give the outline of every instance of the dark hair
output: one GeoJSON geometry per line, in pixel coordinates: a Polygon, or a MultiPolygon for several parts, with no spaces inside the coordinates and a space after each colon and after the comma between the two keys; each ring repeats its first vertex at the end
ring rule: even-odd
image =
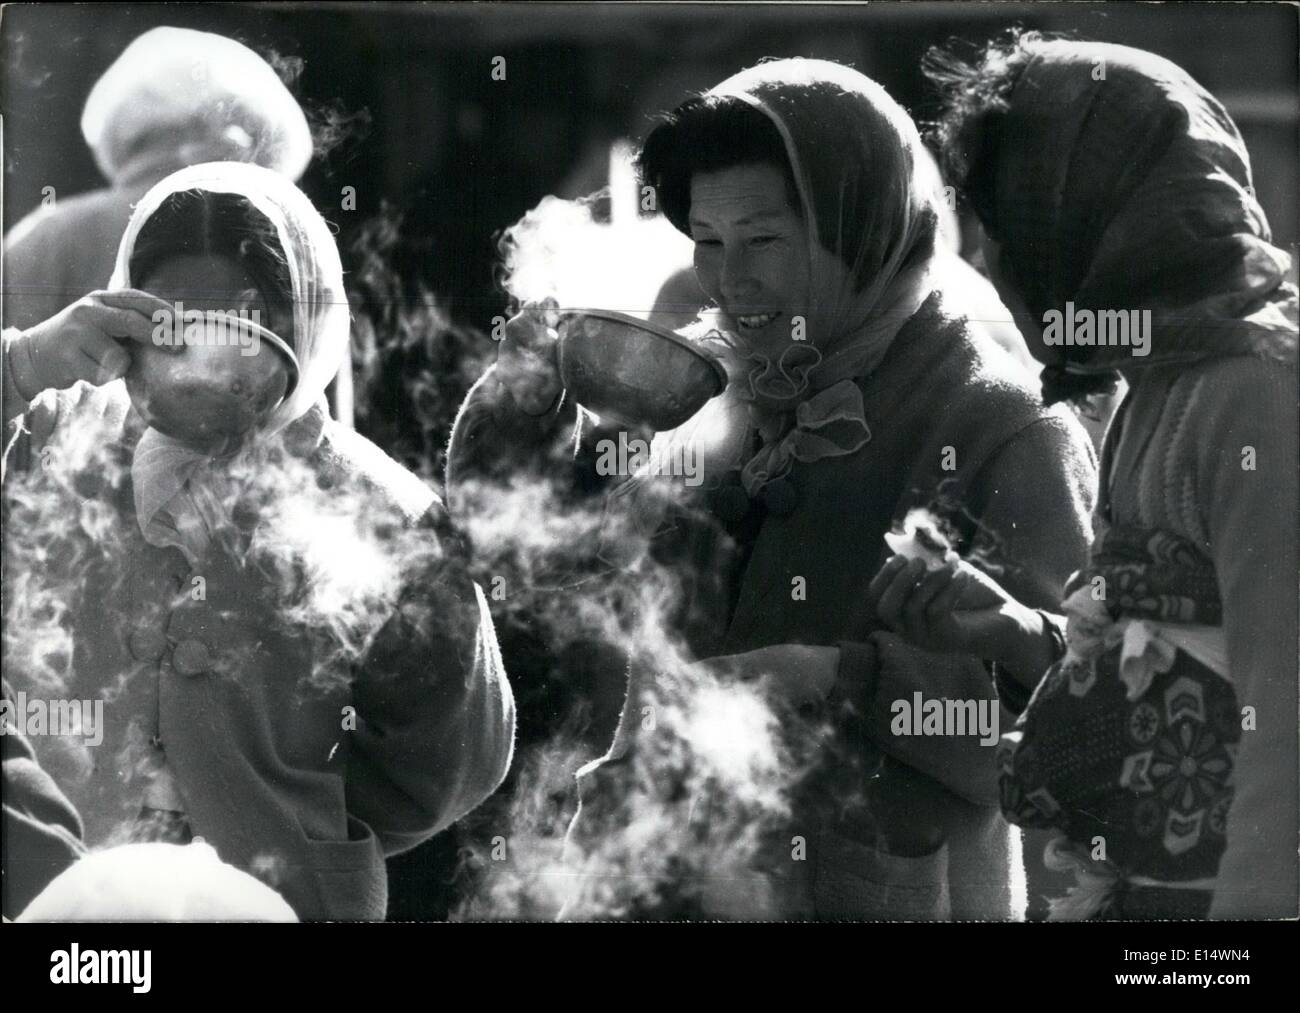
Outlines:
{"type": "MultiPolygon", "coordinates": [[[[292,283],[286,258],[273,224],[246,198],[238,194],[189,189],[170,194],[141,227],[135,241],[129,266],[132,283],[137,285],[167,260],[180,256],[209,254],[225,257],[238,263],[251,277],[273,318],[284,317],[292,328],[292,283]]],[[[291,344],[295,344],[290,334],[281,334],[291,344]]]]}
{"type": "MultiPolygon", "coordinates": [[[[927,131],[938,150],[940,164],[945,177],[956,186],[965,202],[972,208],[989,237],[1002,244],[996,208],[997,171],[1005,133],[1010,94],[1033,55],[1034,46],[1048,38],[1041,33],[1013,29],[969,57],[962,56],[956,46],[947,49],[931,48],[921,60],[926,77],[941,91],[940,115],[927,131]]],[[[1043,397],[1047,404],[1070,400],[1086,411],[1093,409],[1089,397],[1114,392],[1118,376],[1113,373],[1073,373],[1052,365],[1042,371],[1043,397]]]]}
{"type": "Polygon", "coordinates": [[[1032,55],[1031,46],[1044,38],[1040,33],[1015,29],[988,43],[972,57],[963,57],[957,46],[947,49],[931,48],[922,59],[922,69],[928,79],[941,91],[940,115],[928,131],[937,149],[944,176],[958,188],[992,238],[998,238],[996,215],[996,170],[1006,122],[1010,94],[1032,55]]]}
{"type": "Polygon", "coordinates": [[[802,216],[800,195],[780,132],[767,116],[737,97],[705,95],[686,100],[649,133],[636,160],[641,183],[654,188],[658,208],[676,228],[689,235],[690,189],[693,175],[753,164],[771,165],[782,172],[790,205],[802,216]]]}

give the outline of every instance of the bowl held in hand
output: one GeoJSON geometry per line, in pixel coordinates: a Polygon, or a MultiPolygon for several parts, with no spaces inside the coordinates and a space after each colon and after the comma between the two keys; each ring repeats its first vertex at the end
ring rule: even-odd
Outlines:
{"type": "MultiPolygon", "coordinates": [[[[236,325],[259,338],[257,342],[230,338],[225,341],[210,340],[189,344],[178,352],[145,345],[135,350],[125,381],[134,406],[150,426],[200,452],[217,453],[234,448],[274,410],[292,388],[297,376],[297,363],[284,341],[260,326],[245,321],[236,325]]],[[[217,333],[209,326],[208,336],[217,333]]]]}
{"type": "Polygon", "coordinates": [[[690,419],[706,402],[726,388],[726,374],[718,360],[682,337],[650,323],[615,311],[587,310],[563,314],[559,349],[559,369],[568,394],[585,408],[607,420],[663,431],[673,429],[690,419]]]}

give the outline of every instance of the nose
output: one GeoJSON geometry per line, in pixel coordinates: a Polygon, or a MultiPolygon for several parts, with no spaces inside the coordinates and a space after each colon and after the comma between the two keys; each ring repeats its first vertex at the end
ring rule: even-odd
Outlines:
{"type": "Polygon", "coordinates": [[[738,247],[724,247],[723,263],[719,281],[719,287],[725,302],[734,305],[740,304],[756,296],[760,286],[751,273],[749,259],[743,246],[738,247]]]}

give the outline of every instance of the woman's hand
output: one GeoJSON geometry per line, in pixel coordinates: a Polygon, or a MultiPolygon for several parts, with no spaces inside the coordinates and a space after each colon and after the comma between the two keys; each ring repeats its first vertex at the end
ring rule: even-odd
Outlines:
{"type": "Polygon", "coordinates": [[[834,647],[793,644],[781,644],[757,649],[740,654],[709,659],[699,664],[715,675],[747,681],[756,681],[770,696],[796,705],[819,702],[827,696],[836,679],[840,658],[839,648],[834,647]]]}
{"type": "Polygon", "coordinates": [[[896,554],[887,561],[869,586],[867,597],[872,616],[916,647],[940,653],[965,654],[1005,664],[1016,670],[1037,664],[1040,648],[1046,646],[1047,656],[1037,675],[1050,664],[1050,638],[1045,645],[1042,618],[1014,598],[986,574],[965,561],[928,572],[922,560],[908,560],[896,554]]]}
{"type": "MultiPolygon", "coordinates": [[[[139,290],[93,292],[21,334],[9,346],[9,364],[16,390],[28,402],[47,389],[65,389],[80,381],[101,385],[124,376],[131,364],[130,341],[151,345],[154,329],[153,314],[160,309],[172,314],[172,307],[161,299],[139,290]]],[[[184,346],[178,343],[156,346],[171,352],[183,351],[184,346]]]]}
{"type": "Polygon", "coordinates": [[[542,416],[552,407],[563,388],[558,362],[558,350],[560,315],[554,302],[550,300],[542,304],[525,307],[505,324],[505,334],[498,353],[497,366],[500,377],[519,409],[531,416],[542,416]]]}

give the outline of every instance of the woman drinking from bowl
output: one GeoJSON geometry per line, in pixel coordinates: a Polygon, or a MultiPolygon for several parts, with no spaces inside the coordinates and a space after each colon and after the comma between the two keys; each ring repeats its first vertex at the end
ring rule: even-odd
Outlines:
{"type": "MultiPolygon", "coordinates": [[[[680,106],[646,140],[639,165],[661,211],[695,242],[695,271],[721,325],[728,389],[686,425],[655,440],[667,460],[682,441],[695,442],[705,464],[702,486],[680,490],[694,508],[669,523],[645,488],[674,479],[633,477],[610,496],[610,510],[640,514],[655,549],[686,575],[685,638],[709,669],[759,679],[781,698],[824,708],[836,729],[820,771],[800,794],[792,832],[808,846],[784,912],[825,918],[1010,917],[1008,835],[996,808],[994,751],[972,734],[913,738],[890,730],[895,701],[946,697],[997,706],[989,675],[977,657],[953,658],[912,648],[865,609],[866,588],[888,551],[883,537],[914,507],[933,506],[952,524],[962,552],[979,549],[1028,600],[1048,605],[1054,583],[1080,564],[1087,541],[1093,470],[1087,438],[1066,411],[1044,408],[1017,378],[1013,362],[944,298],[945,279],[933,270],[937,196],[918,174],[919,139],[911,119],[878,85],[848,67],[795,58],[760,64],[680,106]]],[[[574,419],[555,360],[556,335],[540,314],[522,314],[509,324],[497,364],[472,391],[453,435],[448,488],[508,461],[517,468],[548,431],[571,436],[574,419]]],[[[641,720],[634,693],[629,696],[622,732],[641,720]]]]}
{"type": "Polygon", "coordinates": [[[46,738],[44,758],[80,811],[92,846],[122,838],[208,841],[224,861],[262,876],[283,893],[300,918],[383,918],[386,896],[383,856],[413,847],[472,808],[500,783],[511,755],[513,705],[482,594],[466,575],[434,493],[363,438],[328,418],[321,396],[347,350],[349,318],[337,249],[325,222],[293,183],[259,166],[210,162],[169,175],[140,200],[122,241],[112,283],[29,330],[5,332],[5,417],[24,411],[40,466],[6,475],[6,586],[5,668],[31,695],[105,701],[100,741],[46,738]]]}
{"type": "Polygon", "coordinates": [[[887,566],[874,582],[881,618],[917,644],[996,660],[1003,694],[1024,712],[1015,732],[1005,737],[1001,801],[1009,820],[1052,832],[1048,861],[1073,881],[1051,904],[1054,918],[1295,917],[1297,901],[1296,714],[1296,294],[1253,192],[1246,145],[1223,107],[1180,68],[1152,54],[1121,46],[1025,37],[990,46],[973,65],[944,59],[933,66],[948,98],[942,129],[947,155],[980,217],[997,286],[1042,362],[1045,400],[1086,397],[1124,376],[1129,388],[1104,441],[1095,541],[1088,566],[1067,583],[1057,647],[1007,618],[1025,610],[1016,594],[963,567],[938,572],[916,587],[901,587],[887,566]],[[1060,344],[1048,332],[1056,313],[1135,310],[1149,318],[1145,343],[1060,344]]]}

